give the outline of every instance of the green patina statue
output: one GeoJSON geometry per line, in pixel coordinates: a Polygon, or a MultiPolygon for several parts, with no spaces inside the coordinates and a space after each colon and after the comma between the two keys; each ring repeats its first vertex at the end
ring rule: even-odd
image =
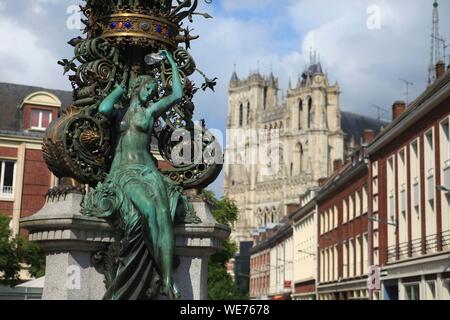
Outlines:
{"type": "Polygon", "coordinates": [[[119,213],[122,235],[119,250],[119,264],[105,298],[110,299],[133,299],[156,298],[160,293],[172,299],[180,297],[180,293],[172,279],[174,243],[173,225],[178,212],[188,212],[190,216],[195,216],[181,189],[160,173],[149,151],[150,140],[155,120],[181,100],[183,96],[183,88],[177,66],[169,52],[162,52],[172,67],[173,79],[172,94],[154,103],[150,102],[158,96],[158,86],[156,80],[149,76],[140,76],[133,80],[130,87],[131,93],[131,104],[125,112],[121,112],[114,107],[126,91],[120,84],[100,105],[99,111],[118,125],[120,135],[111,169],[105,181],[85,196],[83,204],[83,214],[109,219],[114,213],[119,213]]]}
{"type": "Polygon", "coordinates": [[[89,0],[81,9],[85,16],[85,39],[78,37],[68,42],[74,46],[75,56],[71,61],[65,59],[59,62],[68,74],[74,89],[74,104],[49,126],[43,146],[44,157],[50,170],[65,183],[49,192],[50,197],[84,190],[86,184],[90,187],[82,202],[82,214],[110,221],[116,231],[115,241],[107,249],[94,255],[93,260],[97,269],[105,274],[106,293],[104,298],[110,300],[128,300],[157,299],[161,294],[176,300],[182,295],[173,279],[172,272],[177,263],[174,253],[174,226],[178,224],[195,224],[200,222],[186,196],[187,190],[194,190],[194,195],[214,181],[220,173],[222,156],[220,147],[204,126],[196,126],[193,121],[194,106],[192,99],[198,89],[188,77],[198,71],[205,79],[202,89],[214,88],[216,79],[210,80],[199,70],[188,52],[190,41],[197,38],[190,35],[190,27],[184,27],[183,21],[187,18],[191,21],[194,15],[211,16],[195,12],[199,0],[107,0],[89,0]],[[181,162],[177,161],[177,141],[173,141],[173,133],[183,129],[190,142],[197,143],[201,154],[181,162]],[[168,164],[162,170],[151,152],[151,147],[168,164]],[[200,140],[195,138],[197,129],[203,134],[200,140]],[[204,150],[210,150],[207,158],[204,150]]]}

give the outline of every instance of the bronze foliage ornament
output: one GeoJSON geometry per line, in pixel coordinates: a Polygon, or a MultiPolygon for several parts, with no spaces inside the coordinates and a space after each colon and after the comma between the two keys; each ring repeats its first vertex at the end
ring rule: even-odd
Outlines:
{"type": "MultiPolygon", "coordinates": [[[[68,177],[76,179],[80,183],[95,186],[106,178],[112,162],[116,140],[110,121],[98,112],[99,103],[113,91],[115,84],[119,83],[128,88],[131,81],[139,75],[149,75],[158,80],[160,96],[170,93],[171,71],[167,63],[149,64],[147,58],[161,50],[169,50],[178,65],[185,89],[183,100],[162,116],[155,126],[153,144],[157,146],[162,158],[171,165],[171,169],[162,169],[163,174],[185,189],[201,189],[206,187],[216,179],[222,169],[222,155],[218,143],[205,127],[202,121],[199,126],[193,122],[194,104],[192,100],[198,89],[188,77],[197,71],[203,76],[205,81],[201,86],[202,90],[213,89],[217,79],[208,79],[204,73],[197,69],[197,65],[188,51],[191,41],[199,38],[190,34],[189,26],[184,26],[186,20],[192,21],[195,15],[211,18],[209,14],[196,12],[199,0],[173,1],[143,0],[139,1],[103,0],[89,0],[80,7],[86,18],[81,21],[85,24],[85,38],[79,37],[68,42],[74,47],[74,58],[59,61],[72,84],[74,100],[73,106],[63,111],[60,118],[54,121],[48,129],[43,147],[45,160],[51,171],[59,178],[68,177]],[[178,129],[185,129],[191,133],[193,149],[214,150],[209,155],[214,161],[199,161],[193,158],[191,163],[181,163],[174,161],[172,151],[176,143],[171,141],[172,133],[178,129]],[[194,139],[194,130],[201,131],[202,140],[194,139]]],[[[122,98],[121,104],[125,106],[130,99],[130,94],[122,98]]],[[[212,1],[204,0],[207,4],[212,1]]]]}

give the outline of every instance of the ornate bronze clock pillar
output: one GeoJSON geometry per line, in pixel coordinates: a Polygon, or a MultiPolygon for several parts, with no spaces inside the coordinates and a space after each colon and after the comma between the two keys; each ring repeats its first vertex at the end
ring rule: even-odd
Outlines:
{"type": "Polygon", "coordinates": [[[230,230],[214,221],[208,206],[198,194],[216,179],[222,168],[223,156],[219,145],[202,123],[198,125],[193,122],[194,105],[192,100],[198,89],[188,77],[198,71],[204,78],[202,90],[214,89],[216,79],[209,79],[200,71],[188,51],[191,40],[199,38],[190,35],[185,19],[191,22],[196,14],[210,19],[208,14],[196,12],[198,0],[152,0],[114,1],[89,0],[81,9],[85,15],[85,38],[72,39],[69,43],[74,46],[75,58],[60,61],[73,86],[74,104],[49,126],[43,148],[44,156],[50,170],[61,179],[61,186],[49,191],[49,202],[38,214],[22,221],[22,226],[29,229],[31,239],[41,243],[48,253],[45,298],[54,298],[63,295],[67,298],[91,299],[88,292],[95,291],[85,288],[105,275],[104,299],[121,300],[158,299],[163,296],[169,299],[206,299],[206,279],[207,263],[210,255],[219,249],[222,241],[229,236],[230,230]],[[65,263],[62,270],[54,266],[58,259],[51,259],[60,254],[81,271],[85,295],[72,294],[72,289],[51,290],[48,286],[53,286],[64,279],[64,266],[70,269],[70,263],[65,263]],[[156,144],[161,156],[172,168],[159,171],[155,158],[150,152],[152,144],[156,144]],[[192,152],[180,152],[179,144],[187,141],[192,152]],[[86,265],[86,254],[92,257],[92,265],[86,265]],[[72,201],[70,206],[60,207],[68,199],[72,201]],[[58,215],[58,210],[66,212],[64,218],[58,215]],[[180,134],[181,139],[174,139],[174,133],[180,134]],[[82,196],[81,207],[76,205],[82,196]]]}

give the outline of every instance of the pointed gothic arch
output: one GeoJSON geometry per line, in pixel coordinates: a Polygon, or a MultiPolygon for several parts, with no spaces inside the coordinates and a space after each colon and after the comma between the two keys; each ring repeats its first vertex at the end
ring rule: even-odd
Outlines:
{"type": "Polygon", "coordinates": [[[300,142],[295,146],[294,153],[293,173],[294,176],[300,175],[304,169],[303,167],[304,163],[304,150],[303,146],[300,142]]]}

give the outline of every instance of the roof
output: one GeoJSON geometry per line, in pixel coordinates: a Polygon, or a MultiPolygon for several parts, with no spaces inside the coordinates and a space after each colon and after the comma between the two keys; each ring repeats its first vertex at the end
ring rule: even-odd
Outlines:
{"type": "Polygon", "coordinates": [[[62,102],[62,108],[70,106],[73,101],[73,96],[71,91],[66,91],[49,89],[38,87],[24,85],[5,83],[0,83],[0,130],[19,132],[23,130],[23,115],[19,108],[24,100],[33,93],[38,92],[47,92],[57,97],[62,102]]]}
{"type": "Polygon", "coordinates": [[[34,279],[32,280],[24,283],[17,286],[19,288],[44,288],[45,278],[46,277],[40,277],[42,278],[34,279]]]}
{"type": "Polygon", "coordinates": [[[373,130],[376,134],[380,132],[382,128],[387,127],[388,123],[383,121],[379,121],[375,119],[349,112],[341,112],[341,127],[345,134],[347,139],[353,137],[358,144],[366,129],[373,130]]]}
{"type": "Polygon", "coordinates": [[[237,75],[236,71],[234,71],[231,78],[231,81],[239,81],[239,77],[237,75]]]}
{"type": "Polygon", "coordinates": [[[372,155],[387,144],[398,137],[398,135],[407,130],[408,130],[423,117],[426,117],[431,110],[441,105],[443,101],[450,96],[450,71],[448,70],[442,77],[438,79],[431,85],[415,100],[411,103],[403,113],[399,116],[384,130],[382,134],[378,135],[372,143],[368,147],[368,153],[372,155]]]}

